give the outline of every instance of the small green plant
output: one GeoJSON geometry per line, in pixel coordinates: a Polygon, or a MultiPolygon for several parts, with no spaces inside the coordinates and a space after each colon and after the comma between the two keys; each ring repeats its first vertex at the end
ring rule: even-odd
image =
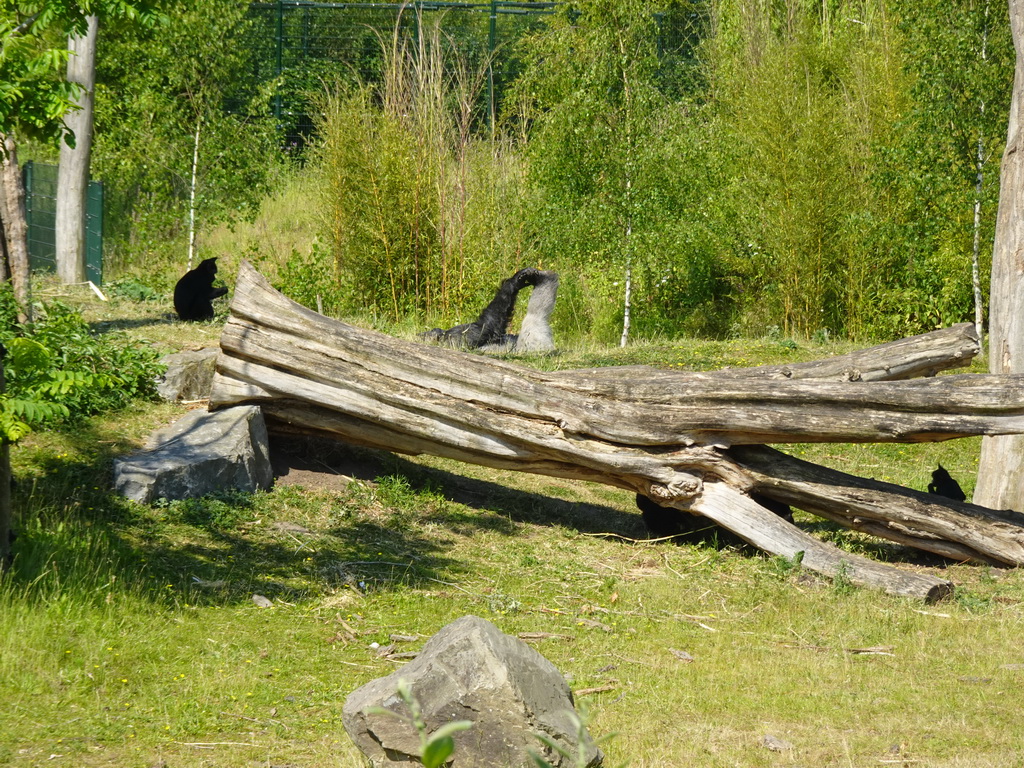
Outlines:
{"type": "Polygon", "coordinates": [[[833,589],[836,594],[844,595],[854,592],[856,588],[850,578],[849,573],[849,564],[844,559],[840,564],[833,579],[833,589]]]}
{"type": "MultiPolygon", "coordinates": [[[[607,734],[593,741],[590,738],[587,727],[589,715],[585,707],[581,705],[579,713],[572,711],[567,713],[575,728],[577,749],[575,755],[546,735],[537,732],[533,735],[548,748],[570,761],[573,768],[588,768],[594,755],[589,753],[588,746],[596,746],[614,737],[615,733],[607,734]]],[[[532,750],[528,750],[530,757],[539,768],[556,768],[553,764],[532,750]]]]}
{"type": "Polygon", "coordinates": [[[773,557],[770,562],[774,571],[780,579],[787,578],[793,574],[800,571],[805,552],[802,550],[795,553],[791,558],[780,555],[773,557]]]}
{"type": "Polygon", "coordinates": [[[427,768],[440,768],[454,752],[455,746],[452,734],[469,729],[474,724],[470,721],[455,721],[442,726],[430,734],[422,716],[420,706],[413,695],[409,682],[400,677],[397,687],[397,692],[410,711],[410,716],[406,717],[385,708],[375,707],[367,709],[368,713],[389,715],[400,719],[412,725],[418,733],[420,741],[420,762],[427,768]]]}
{"type": "Polygon", "coordinates": [[[161,294],[154,288],[131,277],[115,281],[109,285],[108,290],[115,296],[136,302],[141,302],[156,301],[162,298],[161,294]]]}
{"type": "Polygon", "coordinates": [[[198,527],[216,531],[225,531],[238,527],[242,522],[253,519],[253,495],[235,491],[213,494],[202,497],[170,501],[161,501],[155,506],[166,506],[168,518],[177,520],[198,527]]]}
{"type": "Polygon", "coordinates": [[[8,352],[4,364],[6,392],[0,400],[0,428],[7,439],[15,442],[37,426],[78,419],[85,416],[123,407],[129,400],[155,397],[156,377],[163,368],[156,362],[157,354],[150,346],[131,342],[124,336],[112,333],[96,334],[76,311],[58,301],[39,308],[37,318],[31,326],[22,328],[15,323],[15,307],[7,290],[0,294],[0,341],[8,352]]]}

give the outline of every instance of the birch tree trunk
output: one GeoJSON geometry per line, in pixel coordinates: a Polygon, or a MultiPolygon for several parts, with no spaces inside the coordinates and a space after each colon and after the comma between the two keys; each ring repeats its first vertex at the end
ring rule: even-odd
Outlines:
{"type": "Polygon", "coordinates": [[[98,21],[97,16],[89,16],[85,36],[70,36],[68,43],[70,54],[67,67],[67,82],[78,84],[82,89],[76,101],[78,109],[73,109],[66,114],[65,123],[75,137],[75,147],[61,143],[57,189],[55,228],[57,274],[63,284],[81,283],[86,280],[85,257],[86,203],[89,174],[93,128],[93,111],[95,76],[95,58],[98,21]]]}
{"type": "MultiPolygon", "coordinates": [[[[1024,136],[1021,129],[1021,106],[1024,99],[1024,0],[1010,0],[1009,11],[1016,56],[1016,64],[1009,119],[1007,141],[1001,165],[1000,192],[993,255],[990,296],[989,368],[993,374],[1024,373],[1024,210],[1024,136]]],[[[986,437],[983,442],[974,502],[990,508],[1024,511],[1024,435],[986,437]]]]}
{"type": "Polygon", "coordinates": [[[201,127],[201,117],[197,116],[196,123],[191,171],[189,205],[188,238],[188,257],[187,264],[188,270],[193,269],[196,245],[196,228],[195,224],[196,212],[197,173],[199,158],[201,127]]]}

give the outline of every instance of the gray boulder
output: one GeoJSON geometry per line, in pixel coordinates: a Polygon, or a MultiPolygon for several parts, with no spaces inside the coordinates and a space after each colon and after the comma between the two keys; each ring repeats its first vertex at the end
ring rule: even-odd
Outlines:
{"type": "Polygon", "coordinates": [[[273,479],[269,455],[268,436],[261,409],[257,406],[238,406],[214,412],[199,410],[192,411],[171,425],[152,434],[145,450],[114,461],[114,487],[126,497],[145,504],[160,498],[174,500],[200,496],[229,489],[252,492],[269,488],[273,479]]]}
{"type": "MultiPolygon", "coordinates": [[[[573,699],[565,679],[549,661],[518,639],[504,634],[491,623],[474,616],[465,616],[444,627],[427,642],[415,660],[388,676],[374,680],[349,694],[343,707],[343,723],[347,733],[375,768],[416,765],[420,738],[406,719],[367,712],[369,707],[381,707],[408,719],[409,711],[397,693],[398,679],[407,680],[429,732],[455,720],[472,720],[472,728],[454,735],[455,747],[450,768],[527,768],[534,765],[526,750],[533,750],[555,766],[576,766],[542,744],[533,734],[542,733],[573,755],[577,754],[577,729],[573,699]]],[[[588,767],[600,766],[604,756],[585,733],[584,746],[588,767]]]]}
{"type": "Polygon", "coordinates": [[[168,401],[177,402],[203,400],[209,398],[217,355],[219,351],[219,347],[210,347],[201,349],[170,354],[162,358],[160,362],[167,366],[167,370],[157,384],[157,390],[161,397],[168,401]]]}

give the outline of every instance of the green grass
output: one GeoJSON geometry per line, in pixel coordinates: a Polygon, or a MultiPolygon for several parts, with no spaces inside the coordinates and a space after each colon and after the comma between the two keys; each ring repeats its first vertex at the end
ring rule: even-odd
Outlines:
{"type": "MultiPolygon", "coordinates": [[[[1024,762],[1024,737],[1016,694],[1024,680],[1024,579],[1019,573],[971,565],[942,565],[803,515],[799,524],[845,547],[948,577],[959,585],[956,599],[932,606],[830,582],[763,555],[646,540],[629,494],[601,486],[493,470],[425,457],[411,459],[334,444],[293,447],[292,458],[318,461],[324,472],[301,475],[302,486],[280,482],[269,492],[145,506],[127,502],[110,491],[110,461],[141,443],[152,429],[181,415],[182,406],[140,405],[67,431],[36,434],[14,449],[18,537],[16,567],[0,584],[0,765],[151,766],[361,766],[340,720],[347,693],[397,667],[370,647],[396,634],[421,636],[411,649],[459,615],[479,614],[509,633],[546,632],[564,635],[534,645],[570,678],[573,690],[611,685],[611,690],[586,696],[594,734],[618,733],[604,745],[609,764],[641,768],[689,766],[838,766],[911,765],[1002,768],[1024,762]],[[761,744],[767,734],[789,742],[793,749],[774,753],[761,744]],[[268,609],[252,602],[256,593],[274,602],[268,609]]],[[[813,359],[845,349],[758,340],[635,345],[624,350],[571,349],[536,363],[560,368],[639,363],[700,368],[813,359]]],[[[977,439],[929,445],[790,445],[797,455],[851,472],[924,489],[938,460],[970,491],[977,466],[977,439]]],[[[167,306],[118,300],[103,304],[84,295],[80,300],[98,327],[126,327],[169,348],[216,343],[217,324],[181,325],[159,320],[167,306]]]]}

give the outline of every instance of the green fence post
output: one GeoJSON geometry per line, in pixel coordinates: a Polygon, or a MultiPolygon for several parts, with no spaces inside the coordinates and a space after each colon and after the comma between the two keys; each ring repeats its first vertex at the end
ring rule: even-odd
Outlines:
{"type": "Polygon", "coordinates": [[[86,259],[86,278],[98,286],[102,284],[103,259],[103,247],[104,185],[98,181],[90,181],[88,185],[87,199],[85,243],[86,259]]]}
{"type": "Polygon", "coordinates": [[[33,161],[29,161],[23,164],[23,182],[25,193],[25,209],[27,238],[31,264],[33,238],[33,223],[32,219],[33,207],[33,194],[34,168],[33,161]]]}

